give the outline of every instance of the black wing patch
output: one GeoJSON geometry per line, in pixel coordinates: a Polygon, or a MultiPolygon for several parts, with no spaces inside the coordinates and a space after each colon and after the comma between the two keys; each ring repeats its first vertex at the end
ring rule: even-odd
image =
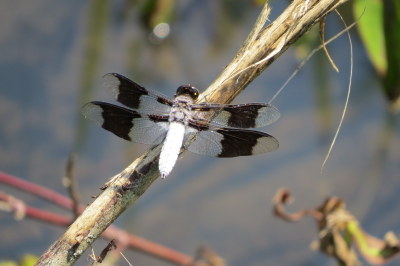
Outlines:
{"type": "Polygon", "coordinates": [[[124,139],[130,141],[147,144],[158,144],[162,142],[167,131],[168,125],[168,116],[152,115],[144,115],[132,110],[111,104],[103,102],[94,101],[86,104],[82,109],[83,115],[98,124],[103,128],[124,139]]]}
{"type": "Polygon", "coordinates": [[[231,128],[209,128],[205,125],[201,125],[193,121],[191,123],[191,131],[188,135],[187,142],[184,147],[192,152],[203,155],[218,157],[233,157],[255,155],[270,152],[277,149],[279,146],[279,142],[272,136],[266,133],[257,131],[231,128]]]}
{"type": "Polygon", "coordinates": [[[200,104],[192,106],[192,110],[195,110],[199,112],[207,112],[211,111],[215,113],[215,117],[211,121],[223,126],[239,128],[257,128],[265,126],[274,122],[278,119],[280,115],[278,110],[273,106],[269,104],[261,103],[251,103],[249,104],[226,105],[224,104],[200,104]]]}
{"type": "Polygon", "coordinates": [[[104,76],[104,82],[107,89],[117,101],[126,106],[137,110],[141,113],[150,114],[150,113],[161,114],[168,113],[172,105],[172,101],[168,99],[146,89],[128,78],[116,73],[109,73],[104,76]]]}
{"type": "Polygon", "coordinates": [[[260,154],[270,152],[276,150],[279,146],[279,142],[272,136],[266,133],[257,131],[249,130],[241,130],[223,129],[215,131],[223,136],[221,143],[222,150],[218,157],[229,157],[246,156],[260,154]]]}

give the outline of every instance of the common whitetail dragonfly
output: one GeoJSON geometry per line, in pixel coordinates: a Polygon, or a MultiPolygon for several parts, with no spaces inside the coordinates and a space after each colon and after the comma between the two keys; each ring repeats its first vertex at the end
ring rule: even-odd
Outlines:
{"type": "Polygon", "coordinates": [[[166,177],[171,171],[176,162],[180,149],[183,148],[198,154],[216,157],[233,157],[260,154],[272,151],[278,148],[279,144],[275,138],[267,133],[245,129],[262,127],[276,121],[280,116],[279,112],[274,106],[264,103],[234,104],[212,104],[206,103],[194,104],[199,95],[198,89],[190,85],[180,86],[177,90],[174,99],[168,99],[146,89],[129,79],[119,74],[111,73],[104,76],[106,87],[116,100],[127,108],[104,102],[96,101],[90,102],[84,105],[82,112],[85,117],[98,123],[101,127],[126,140],[140,143],[157,145],[163,142],[159,160],[159,170],[162,178],[166,177]]]}

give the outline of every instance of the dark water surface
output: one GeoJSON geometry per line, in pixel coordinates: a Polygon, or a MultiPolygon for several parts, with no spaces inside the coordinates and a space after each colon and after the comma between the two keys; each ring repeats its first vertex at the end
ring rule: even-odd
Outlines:
{"type": "MultiPolygon", "coordinates": [[[[341,71],[334,72],[322,53],[314,57],[273,103],[281,111],[281,119],[264,129],[279,140],[280,148],[275,152],[254,157],[227,159],[206,158],[186,152],[166,180],[157,180],[136,204],[117,220],[116,224],[128,231],[192,255],[201,243],[211,247],[231,265],[328,265],[329,260],[309,250],[309,243],[317,237],[314,222],[310,219],[291,224],[275,219],[271,211],[271,200],[278,187],[288,187],[296,198],[291,210],[317,206],[328,196],[335,195],[344,198],[349,210],[360,219],[364,229],[381,238],[389,229],[400,234],[399,198],[400,156],[399,117],[391,117],[386,111],[387,105],[376,77],[355,32],[353,34],[355,67],[352,93],[347,115],[334,150],[322,174],[320,169],[341,114],[346,93],[349,69],[349,45],[344,35],[329,48],[341,71]]],[[[123,0],[105,7],[80,1],[2,1],[0,5],[0,170],[66,194],[61,182],[69,152],[75,150],[77,157],[75,169],[83,204],[89,203],[107,179],[120,171],[143,152],[148,146],[128,143],[83,120],[80,114],[81,105],[88,100],[111,100],[101,86],[101,75],[111,72],[123,73],[146,87],[172,96],[179,85],[190,83],[202,90],[212,82],[234,55],[254,23],[260,9],[250,5],[235,6],[230,9],[218,2],[210,1],[177,4],[169,38],[156,44],[149,41],[149,33],[140,21],[138,8],[125,9],[123,0]]],[[[15,221],[9,213],[0,212],[0,259],[16,259],[27,253],[40,254],[63,233],[64,229],[30,220],[15,221]]],[[[288,51],[236,98],[235,103],[267,102],[298,64],[299,48],[288,51]]],[[[0,189],[21,198],[31,205],[64,214],[68,213],[38,199],[0,185],[0,189]]],[[[170,265],[137,252],[125,251],[126,255],[134,265],[170,265]]],[[[330,36],[339,31],[340,24],[336,18],[329,18],[327,32],[330,36]]],[[[277,3],[273,10],[273,18],[278,15],[283,3],[277,3]]],[[[98,253],[105,244],[100,239],[95,246],[98,253]]],[[[78,264],[88,264],[83,257],[78,264]]]]}

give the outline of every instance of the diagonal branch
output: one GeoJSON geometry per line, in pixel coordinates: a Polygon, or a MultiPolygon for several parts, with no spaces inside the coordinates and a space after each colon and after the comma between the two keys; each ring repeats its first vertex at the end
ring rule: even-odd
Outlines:
{"type": "MultiPolygon", "coordinates": [[[[241,91],[276,59],[314,24],[319,22],[322,18],[347,0],[294,0],[288,8],[271,24],[264,28],[270,8],[265,7],[256,23],[255,27],[238,53],[232,61],[202,95],[199,99],[205,99],[209,102],[227,103],[232,101],[241,91]]],[[[158,160],[161,149],[160,145],[151,149],[133,162],[130,166],[114,177],[105,190],[81,215],[67,230],[40,258],[37,265],[72,265],[94,241],[128,206],[136,201],[159,176],[158,167],[158,160]]],[[[188,264],[192,261],[186,261],[181,264],[188,264]]]]}

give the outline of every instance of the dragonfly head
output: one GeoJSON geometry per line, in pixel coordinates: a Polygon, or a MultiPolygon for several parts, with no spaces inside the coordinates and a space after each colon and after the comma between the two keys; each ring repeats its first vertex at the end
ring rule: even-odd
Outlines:
{"type": "Polygon", "coordinates": [[[199,95],[199,91],[193,86],[188,84],[189,85],[183,85],[179,87],[178,88],[176,92],[175,97],[183,95],[187,95],[194,100],[196,100],[197,99],[199,95]]]}

